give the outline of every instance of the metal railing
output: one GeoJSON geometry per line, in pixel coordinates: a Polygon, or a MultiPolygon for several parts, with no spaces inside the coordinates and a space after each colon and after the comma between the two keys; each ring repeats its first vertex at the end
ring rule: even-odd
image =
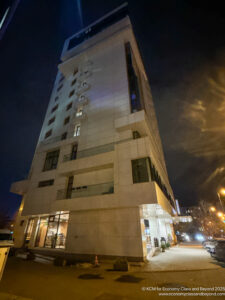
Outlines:
{"type": "Polygon", "coordinates": [[[114,183],[112,182],[107,182],[109,183],[98,184],[86,186],[74,187],[71,191],[65,190],[67,189],[58,190],[56,200],[68,199],[84,197],[88,197],[97,195],[101,195],[110,194],[114,193],[114,183]]]}
{"type": "Polygon", "coordinates": [[[114,149],[114,144],[116,143],[109,143],[111,144],[106,144],[104,145],[91,148],[83,150],[77,152],[76,157],[70,153],[71,154],[68,154],[64,155],[63,159],[63,163],[64,162],[77,159],[91,156],[107,152],[113,151],[114,149]]]}

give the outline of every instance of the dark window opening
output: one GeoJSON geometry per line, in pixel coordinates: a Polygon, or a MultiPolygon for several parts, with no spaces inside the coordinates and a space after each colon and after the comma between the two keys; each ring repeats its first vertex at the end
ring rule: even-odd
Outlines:
{"type": "Polygon", "coordinates": [[[68,124],[70,120],[70,119],[69,115],[68,117],[64,119],[64,125],[68,124]]]}
{"type": "Polygon", "coordinates": [[[52,131],[53,130],[48,130],[50,131],[46,132],[45,137],[45,139],[49,137],[50,135],[51,137],[52,131]]]}
{"type": "Polygon", "coordinates": [[[72,90],[69,94],[69,97],[72,97],[74,95],[75,91],[76,90],[72,90]]]}
{"type": "Polygon", "coordinates": [[[57,102],[59,98],[57,95],[55,98],[55,102],[57,102]]]}
{"type": "Polygon", "coordinates": [[[125,48],[127,65],[128,82],[129,86],[130,101],[131,107],[131,113],[133,113],[139,111],[143,109],[143,105],[141,101],[141,93],[139,81],[139,72],[132,51],[131,47],[129,42],[125,44],[125,48]]]}
{"type": "Polygon", "coordinates": [[[62,83],[57,89],[57,93],[58,92],[62,89],[63,85],[62,83]]]}
{"type": "Polygon", "coordinates": [[[71,198],[73,189],[73,184],[74,176],[70,176],[68,179],[67,189],[66,194],[66,199],[67,199],[71,198]]]}
{"type": "Polygon", "coordinates": [[[75,68],[73,74],[74,77],[78,72],[78,68],[75,68]]]}
{"type": "Polygon", "coordinates": [[[68,104],[66,110],[68,110],[72,108],[72,102],[68,104]]]}
{"type": "Polygon", "coordinates": [[[164,183],[163,183],[159,174],[152,162],[150,158],[148,158],[150,167],[151,179],[151,180],[156,182],[166,197],[169,201],[172,207],[175,209],[175,205],[173,200],[166,187],[164,183]]]}
{"type": "Polygon", "coordinates": [[[67,137],[67,132],[64,132],[61,137],[61,140],[65,140],[67,137]]]}
{"type": "Polygon", "coordinates": [[[77,79],[76,78],[71,82],[71,86],[72,86],[76,83],[77,79]]]}
{"type": "Polygon", "coordinates": [[[58,83],[61,83],[64,79],[64,77],[62,73],[58,83]]]}
{"type": "Polygon", "coordinates": [[[55,120],[55,117],[51,118],[48,122],[48,125],[52,124],[55,120]]]}
{"type": "Polygon", "coordinates": [[[149,167],[148,158],[140,158],[142,159],[132,160],[132,165],[133,183],[149,182],[149,167]]]}
{"type": "Polygon", "coordinates": [[[73,160],[75,160],[77,156],[77,154],[78,144],[74,144],[72,147],[71,155],[70,159],[73,160]]]}
{"type": "Polygon", "coordinates": [[[38,187],[43,187],[50,186],[54,184],[54,179],[50,179],[50,180],[41,181],[38,183],[38,187]]]}
{"type": "Polygon", "coordinates": [[[137,139],[142,137],[141,136],[139,132],[137,131],[133,131],[133,139],[137,139]]]}
{"type": "Polygon", "coordinates": [[[56,151],[48,152],[46,155],[46,157],[43,170],[44,171],[55,169],[57,168],[58,160],[59,156],[59,152],[61,151],[58,150],[54,150],[56,151]]]}
{"type": "Polygon", "coordinates": [[[51,113],[52,113],[57,110],[58,106],[58,104],[56,105],[52,108],[51,113]]]}

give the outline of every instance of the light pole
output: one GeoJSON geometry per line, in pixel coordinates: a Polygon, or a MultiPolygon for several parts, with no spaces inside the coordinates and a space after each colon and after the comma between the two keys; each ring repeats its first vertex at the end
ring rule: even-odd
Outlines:
{"type": "Polygon", "coordinates": [[[223,213],[225,213],[223,204],[221,199],[221,195],[219,194],[221,194],[225,195],[225,189],[221,189],[221,190],[217,192],[217,193],[220,203],[223,213]]]}

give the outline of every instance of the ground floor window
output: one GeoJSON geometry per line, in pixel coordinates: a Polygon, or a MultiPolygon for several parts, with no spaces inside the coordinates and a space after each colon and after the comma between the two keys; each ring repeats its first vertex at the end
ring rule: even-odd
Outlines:
{"type": "Polygon", "coordinates": [[[35,245],[37,247],[56,248],[60,248],[64,249],[65,248],[65,244],[67,232],[68,223],[69,215],[68,213],[64,214],[58,214],[40,218],[38,226],[38,228],[35,245]]]}
{"type": "Polygon", "coordinates": [[[31,235],[33,228],[34,223],[34,219],[32,218],[33,219],[29,219],[26,230],[25,237],[25,244],[29,243],[31,236],[31,235]]]}

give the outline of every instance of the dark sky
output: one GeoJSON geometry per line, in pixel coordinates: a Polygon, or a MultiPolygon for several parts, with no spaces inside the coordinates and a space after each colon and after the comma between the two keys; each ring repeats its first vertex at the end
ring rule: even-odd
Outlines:
{"type": "MultiPolygon", "coordinates": [[[[153,95],[170,181],[174,191],[175,197],[179,199],[182,206],[194,205],[200,198],[211,202],[217,201],[216,190],[225,183],[224,177],[225,145],[225,51],[225,21],[221,1],[213,1],[208,7],[205,1],[129,0],[130,16],[147,71],[153,95]]],[[[78,12],[77,0],[21,0],[13,18],[0,44],[0,129],[0,172],[0,208],[11,214],[17,209],[20,203],[20,197],[9,192],[10,184],[27,176],[53,85],[64,40],[81,28],[81,21],[78,12]]],[[[117,0],[82,0],[82,6],[84,26],[88,24],[124,2],[117,0]]]]}

